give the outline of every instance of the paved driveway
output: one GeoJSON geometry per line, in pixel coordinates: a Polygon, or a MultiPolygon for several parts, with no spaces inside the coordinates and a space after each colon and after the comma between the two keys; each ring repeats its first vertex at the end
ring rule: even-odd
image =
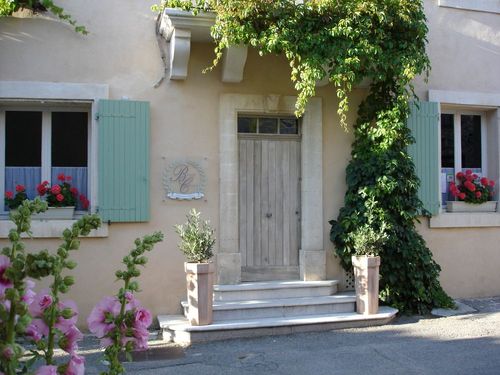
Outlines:
{"type": "MultiPolygon", "coordinates": [[[[194,345],[186,349],[159,345],[149,354],[149,360],[127,364],[127,373],[144,375],[155,374],[197,375],[222,374],[312,374],[316,375],[381,374],[445,374],[500,375],[500,298],[476,300],[461,300],[480,311],[474,313],[444,318],[428,317],[399,317],[388,326],[358,329],[351,329],[228,341],[194,345]]],[[[99,364],[97,355],[88,353],[86,374],[96,374],[104,368],[99,364]]]]}

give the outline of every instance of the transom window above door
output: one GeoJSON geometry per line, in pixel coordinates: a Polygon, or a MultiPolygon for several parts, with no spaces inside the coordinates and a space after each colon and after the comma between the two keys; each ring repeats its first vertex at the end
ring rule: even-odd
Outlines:
{"type": "MultiPolygon", "coordinates": [[[[48,181],[51,185],[59,183],[58,178],[63,174],[79,194],[88,195],[89,118],[89,109],[83,106],[53,108],[35,107],[8,107],[0,108],[0,149],[4,150],[0,156],[0,167],[2,171],[0,175],[0,185],[3,191],[16,192],[16,185],[23,185],[29,198],[33,199],[37,194],[37,186],[43,181],[48,181]]],[[[77,200],[77,209],[82,209],[82,203],[77,200]]]]}
{"type": "Polygon", "coordinates": [[[238,115],[238,133],[243,134],[281,135],[299,135],[299,119],[293,116],[256,116],[238,115]]]}

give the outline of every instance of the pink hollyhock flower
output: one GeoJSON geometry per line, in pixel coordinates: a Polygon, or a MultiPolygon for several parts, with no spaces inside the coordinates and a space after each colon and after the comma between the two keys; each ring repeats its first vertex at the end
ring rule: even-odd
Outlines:
{"type": "Polygon", "coordinates": [[[60,193],[61,191],[61,187],[58,185],[53,185],[51,189],[51,193],[56,195],[60,193]]]}
{"type": "Polygon", "coordinates": [[[137,350],[145,350],[148,348],[148,344],[149,332],[146,327],[139,325],[138,326],[133,328],[134,342],[134,348],[137,350]]]}
{"type": "Polygon", "coordinates": [[[14,287],[13,286],[13,282],[8,279],[5,274],[5,272],[10,265],[11,264],[10,260],[7,256],[3,255],[0,255],[0,297],[4,296],[5,292],[6,289],[14,287]]]}
{"type": "Polygon", "coordinates": [[[13,199],[14,195],[13,192],[9,191],[5,192],[5,198],[9,199],[13,199]]]}
{"type": "Polygon", "coordinates": [[[64,333],[59,342],[60,348],[69,353],[73,355],[78,348],[78,344],[77,342],[83,338],[83,335],[79,329],[75,326],[70,326],[64,333]]]}
{"type": "Polygon", "coordinates": [[[30,314],[34,317],[41,317],[43,313],[46,309],[52,305],[53,301],[52,297],[48,289],[43,289],[33,298],[33,302],[30,304],[29,309],[30,314]]]}
{"type": "Polygon", "coordinates": [[[71,318],[66,319],[62,316],[58,318],[57,322],[55,323],[55,327],[63,332],[64,332],[70,328],[75,325],[78,319],[78,310],[77,305],[74,301],[70,300],[59,302],[58,307],[61,311],[68,308],[72,310],[73,314],[71,318]]]}
{"type": "Polygon", "coordinates": [[[60,202],[62,202],[64,200],[64,196],[61,194],[57,194],[56,196],[56,200],[60,202]]]}
{"type": "Polygon", "coordinates": [[[92,310],[87,320],[88,327],[90,331],[100,338],[104,337],[108,333],[115,327],[114,323],[106,321],[108,315],[115,317],[119,314],[120,310],[120,303],[116,297],[104,297],[92,310]]]}
{"type": "Polygon", "coordinates": [[[57,370],[57,366],[49,365],[44,365],[37,369],[37,370],[35,373],[35,375],[58,375],[57,370]]]}
{"type": "Polygon", "coordinates": [[[32,339],[36,342],[40,341],[44,336],[48,336],[49,330],[49,329],[46,323],[41,319],[33,319],[30,324],[27,328],[26,331],[26,335],[32,339]]]}
{"type": "Polygon", "coordinates": [[[22,301],[29,305],[32,303],[36,294],[32,289],[36,286],[35,285],[34,281],[27,279],[25,282],[26,286],[25,288],[25,292],[21,298],[22,301]]]}
{"type": "Polygon", "coordinates": [[[26,186],[22,185],[19,184],[18,186],[17,184],[15,188],[16,192],[23,192],[25,191],[25,187],[26,186]]]}
{"type": "Polygon", "coordinates": [[[13,349],[9,346],[7,346],[3,349],[2,354],[2,356],[6,359],[8,360],[12,358],[14,355],[15,354],[13,349]]]}
{"type": "Polygon", "coordinates": [[[146,309],[141,307],[136,310],[135,314],[134,325],[133,323],[134,328],[140,326],[147,328],[151,325],[152,321],[152,317],[150,311],[146,309]]]}
{"type": "Polygon", "coordinates": [[[68,366],[64,374],[65,375],[84,375],[85,371],[85,366],[84,368],[85,361],[84,357],[73,354],[68,364],[68,366]]]}
{"type": "Polygon", "coordinates": [[[61,173],[57,175],[57,180],[61,181],[65,181],[66,177],[64,174],[65,173],[61,173]]]}

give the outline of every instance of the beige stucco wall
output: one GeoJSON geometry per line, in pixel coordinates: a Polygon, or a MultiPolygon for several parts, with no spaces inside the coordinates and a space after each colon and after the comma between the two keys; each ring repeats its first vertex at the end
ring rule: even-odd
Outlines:
{"type": "MultiPolygon", "coordinates": [[[[218,177],[218,142],[219,94],[234,93],[295,95],[289,80],[289,68],[283,58],[278,56],[260,57],[250,49],[242,84],[223,84],[220,79],[220,68],[209,74],[200,73],[213,59],[212,45],[193,43],[191,51],[188,80],[184,81],[165,81],[157,89],[152,87],[161,76],[163,69],[154,32],[155,16],[148,8],[154,1],[89,0],[84,2],[71,0],[65,6],[91,32],[87,37],[76,34],[65,24],[45,18],[26,19],[0,18],[0,81],[32,81],[102,83],[109,85],[111,99],[127,98],[151,102],[151,218],[150,223],[130,224],[110,224],[108,238],[85,239],[79,252],[74,255],[80,266],[74,271],[78,281],[69,296],[77,300],[84,317],[101,297],[116,290],[113,273],[136,237],[160,229],[166,234],[166,239],[149,255],[150,261],[140,280],[142,291],[139,297],[155,314],[180,312],[179,301],[184,298],[183,256],[176,248],[177,239],[172,229],[173,225],[184,221],[184,216],[191,207],[197,208],[218,227],[219,218],[218,177]],[[168,161],[184,158],[204,159],[208,181],[205,200],[188,202],[165,200],[161,176],[168,161]]],[[[430,25],[430,52],[433,68],[429,84],[417,83],[417,90],[425,100],[428,89],[465,90],[498,93],[500,88],[499,61],[499,15],[436,8],[436,0],[426,2],[430,25]]],[[[496,244],[500,242],[500,229],[482,229],[429,230],[424,222],[420,228],[443,269],[443,285],[453,296],[464,296],[500,294],[500,283],[494,265],[500,264],[500,252],[496,244]],[[480,241],[482,248],[473,245],[474,241],[480,241]],[[456,261],[451,255],[460,255],[456,261]]],[[[336,217],[342,204],[345,190],[345,167],[349,159],[352,133],[341,130],[336,113],[337,100],[332,87],[322,87],[316,93],[323,99],[323,156],[324,248],[331,250],[328,220],[336,217]]],[[[341,270],[331,251],[327,252],[327,277],[340,277],[341,270]]],[[[29,248],[55,248],[56,240],[30,240],[29,248]]],[[[355,109],[365,93],[360,88],[351,94],[351,108],[355,109]]],[[[349,114],[349,122],[354,122],[355,110],[349,114]]]]}

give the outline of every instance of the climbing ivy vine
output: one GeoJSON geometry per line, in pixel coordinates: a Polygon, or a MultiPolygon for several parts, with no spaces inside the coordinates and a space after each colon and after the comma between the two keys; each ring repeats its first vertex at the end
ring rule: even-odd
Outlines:
{"type": "Polygon", "coordinates": [[[85,27],[77,24],[77,23],[71,15],[65,12],[63,8],[57,5],[51,0],[0,0],[0,16],[9,16],[21,9],[29,9],[36,13],[41,12],[49,11],[58,17],[58,18],[74,27],[75,31],[84,35],[88,33],[85,27]]]}
{"type": "Polygon", "coordinates": [[[409,114],[408,101],[416,99],[411,81],[418,75],[428,73],[430,65],[425,49],[427,29],[422,0],[314,0],[299,2],[288,0],[169,0],[154,8],[159,11],[168,6],[194,12],[207,11],[215,12],[216,20],[211,32],[216,44],[214,66],[219,62],[226,47],[243,44],[253,46],[261,55],[273,53],[284,55],[291,66],[291,78],[298,93],[295,115],[300,116],[304,112],[308,99],[315,95],[315,82],[326,77],[335,88],[339,99],[338,112],[342,126],[347,129],[348,93],[365,78],[370,82],[368,95],[358,109],[358,118],[354,126],[355,139],[352,148],[352,158],[346,172],[348,186],[343,207],[337,219],[332,221],[331,237],[343,266],[348,268],[354,251],[351,234],[360,226],[370,225],[375,231],[385,228],[389,235],[380,252],[382,258],[381,275],[381,299],[403,311],[424,313],[434,306],[449,306],[453,303],[441,287],[438,280],[440,269],[414,225],[423,209],[417,194],[419,181],[406,148],[414,141],[405,123],[409,114]]]}

